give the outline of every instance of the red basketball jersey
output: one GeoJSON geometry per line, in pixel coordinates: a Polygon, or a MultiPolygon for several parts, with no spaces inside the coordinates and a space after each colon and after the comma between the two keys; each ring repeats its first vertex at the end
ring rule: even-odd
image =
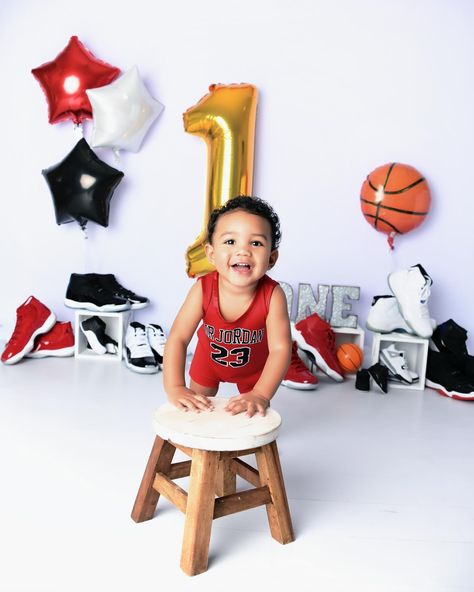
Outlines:
{"type": "Polygon", "coordinates": [[[203,322],[198,331],[198,343],[190,372],[194,380],[199,383],[200,366],[203,376],[212,374],[221,382],[239,383],[250,377],[256,376],[256,381],[264,366],[269,353],[267,340],[266,323],[271,296],[277,282],[265,275],[260,279],[253,300],[244,314],[234,322],[227,322],[220,313],[219,301],[218,272],[214,271],[199,278],[202,286],[203,304],[203,322]]]}

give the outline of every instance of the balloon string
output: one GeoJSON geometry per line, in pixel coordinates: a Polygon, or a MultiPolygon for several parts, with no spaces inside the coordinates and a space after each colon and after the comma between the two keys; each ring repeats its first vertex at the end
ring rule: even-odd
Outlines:
{"type": "Polygon", "coordinates": [[[78,124],[74,124],[74,132],[78,132],[82,137],[84,137],[84,133],[83,124],[81,123],[76,123],[78,124]]]}
{"type": "Polygon", "coordinates": [[[120,162],[121,162],[119,149],[115,148],[112,149],[115,157],[115,162],[116,164],[120,164],[120,162]]]}
{"type": "Polygon", "coordinates": [[[85,224],[81,224],[80,226],[83,233],[83,237],[86,241],[88,239],[88,235],[86,226],[86,222],[85,224]]]}
{"type": "Polygon", "coordinates": [[[394,250],[394,241],[395,233],[392,232],[388,235],[387,240],[390,250],[394,250]]]}

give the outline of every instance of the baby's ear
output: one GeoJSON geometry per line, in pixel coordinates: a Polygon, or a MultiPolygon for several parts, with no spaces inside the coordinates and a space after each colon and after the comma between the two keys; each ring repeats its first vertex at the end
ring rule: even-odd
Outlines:
{"type": "Polygon", "coordinates": [[[204,246],[206,256],[211,263],[214,264],[214,250],[211,244],[210,243],[206,243],[204,246]]]}
{"type": "Polygon", "coordinates": [[[271,269],[275,264],[277,260],[279,255],[279,251],[276,249],[271,252],[269,260],[269,265],[268,269],[271,269]]]}

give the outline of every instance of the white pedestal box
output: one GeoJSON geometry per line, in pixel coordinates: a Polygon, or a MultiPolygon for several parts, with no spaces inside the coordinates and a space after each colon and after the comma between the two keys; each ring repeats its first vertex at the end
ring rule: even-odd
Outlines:
{"type": "Polygon", "coordinates": [[[374,333],[372,345],[372,364],[379,362],[379,357],[380,351],[393,343],[396,348],[405,352],[405,356],[409,369],[417,373],[420,379],[411,385],[391,382],[389,384],[389,388],[399,389],[424,390],[425,386],[426,368],[428,352],[429,340],[427,339],[407,334],[395,333],[386,334],[374,333]]]}
{"type": "Polygon", "coordinates": [[[130,316],[130,311],[116,312],[95,312],[81,309],[75,311],[75,349],[74,354],[76,358],[121,361],[123,354],[123,347],[124,335],[130,316]],[[105,333],[118,343],[116,354],[107,353],[103,354],[98,354],[87,348],[87,340],[81,328],[81,322],[96,315],[106,323],[105,333]]]}
{"type": "Polygon", "coordinates": [[[339,327],[331,327],[331,328],[335,334],[336,350],[342,343],[353,343],[361,348],[362,352],[364,349],[364,339],[365,333],[363,329],[359,326],[355,328],[339,327]]]}

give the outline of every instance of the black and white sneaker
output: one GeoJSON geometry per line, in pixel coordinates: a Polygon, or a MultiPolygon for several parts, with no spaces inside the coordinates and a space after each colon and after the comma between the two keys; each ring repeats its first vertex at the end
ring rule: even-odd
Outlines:
{"type": "Polygon", "coordinates": [[[156,362],[161,370],[163,366],[163,360],[164,350],[166,342],[166,338],[165,334],[163,330],[160,325],[154,324],[150,324],[146,325],[147,337],[153,354],[156,362]]]}
{"type": "Polygon", "coordinates": [[[386,395],[388,391],[387,383],[388,385],[388,368],[379,363],[376,363],[367,369],[368,373],[380,390],[386,395]]]}
{"type": "Polygon", "coordinates": [[[149,299],[143,296],[138,295],[132,291],[124,287],[118,282],[113,274],[91,274],[94,275],[98,283],[107,291],[115,296],[115,297],[124,299],[128,301],[132,310],[144,309],[149,303],[149,299]]]}
{"type": "Polygon", "coordinates": [[[86,319],[80,323],[81,329],[87,340],[88,346],[97,354],[103,355],[103,354],[107,353],[107,345],[108,339],[105,333],[105,329],[106,325],[104,321],[97,316],[93,316],[87,319],[86,319]]]}
{"type": "Polygon", "coordinates": [[[453,320],[449,319],[436,327],[431,337],[431,341],[436,351],[443,352],[448,352],[461,355],[468,355],[468,352],[466,344],[467,338],[467,331],[453,320]]]}
{"type": "Polygon", "coordinates": [[[412,384],[413,380],[412,376],[409,370],[404,351],[402,350],[398,350],[393,343],[380,351],[379,358],[381,364],[387,367],[390,373],[406,384],[412,384]]]}
{"type": "Polygon", "coordinates": [[[69,308],[89,310],[95,312],[118,312],[130,309],[130,304],[127,299],[115,296],[113,293],[103,287],[98,281],[95,274],[80,274],[72,273],[68,285],[64,302],[69,308]]]}
{"type": "Polygon", "coordinates": [[[397,304],[404,319],[413,332],[421,337],[426,338],[431,337],[433,330],[428,305],[432,280],[422,265],[418,264],[407,269],[394,272],[388,275],[388,282],[391,290],[397,300],[397,304]]]}
{"type": "Polygon", "coordinates": [[[474,381],[471,379],[460,370],[456,355],[448,352],[437,352],[429,349],[426,373],[426,386],[435,390],[442,395],[461,400],[474,401],[474,381]]]}
{"type": "Polygon", "coordinates": [[[461,372],[467,376],[472,381],[474,381],[474,357],[468,353],[467,344],[467,330],[460,326],[454,320],[449,319],[436,327],[431,338],[430,345],[431,349],[440,352],[451,353],[455,364],[461,372]]]}
{"type": "MultiPolygon", "coordinates": [[[[106,353],[113,354],[117,354],[118,350],[118,342],[109,337],[106,333],[105,337],[106,337],[107,341],[105,345],[106,349],[106,353]]],[[[87,345],[87,349],[92,349],[92,348],[88,341],[87,345]]]]}
{"type": "Polygon", "coordinates": [[[144,325],[138,322],[131,322],[127,329],[125,337],[124,360],[127,367],[131,370],[139,373],[150,374],[157,373],[159,368],[154,356],[147,338],[146,329],[144,325]]]}

